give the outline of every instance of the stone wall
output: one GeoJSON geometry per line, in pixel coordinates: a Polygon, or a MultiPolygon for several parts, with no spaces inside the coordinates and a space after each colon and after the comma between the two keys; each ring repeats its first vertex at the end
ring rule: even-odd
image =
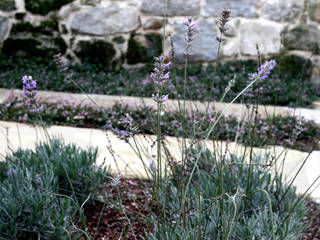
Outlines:
{"type": "MultiPolygon", "coordinates": [[[[0,45],[2,49],[2,54],[13,56],[28,57],[38,56],[51,58],[53,54],[60,52],[70,59],[76,61],[86,60],[100,63],[107,66],[132,65],[151,62],[153,57],[162,54],[162,44],[164,0],[0,0],[0,45]]],[[[185,26],[181,24],[185,16],[194,16],[194,20],[199,23],[197,36],[193,43],[193,55],[190,61],[197,62],[211,62],[216,60],[218,44],[216,38],[218,31],[215,22],[217,16],[224,7],[232,10],[232,20],[225,35],[226,40],[221,48],[221,55],[225,58],[240,58],[255,57],[257,53],[255,44],[259,45],[260,53],[266,56],[276,54],[282,51],[293,51],[309,55],[320,55],[320,0],[168,0],[167,11],[168,17],[166,27],[166,55],[169,48],[168,39],[170,33],[173,39],[177,61],[181,61],[183,57],[185,26]]]]}

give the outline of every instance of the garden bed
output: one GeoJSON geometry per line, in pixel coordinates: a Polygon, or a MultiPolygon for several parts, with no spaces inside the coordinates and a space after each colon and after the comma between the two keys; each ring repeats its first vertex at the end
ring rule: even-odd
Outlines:
{"type": "MultiPolygon", "coordinates": [[[[316,144],[320,137],[320,126],[312,121],[300,120],[294,117],[272,116],[268,118],[264,118],[258,115],[256,119],[241,121],[236,116],[224,116],[219,122],[209,138],[211,140],[233,141],[237,139],[239,143],[250,144],[257,147],[269,145],[279,145],[303,151],[308,151],[320,148],[319,144],[316,144]]],[[[107,108],[99,108],[92,103],[88,103],[84,104],[80,101],[76,101],[68,99],[51,99],[49,97],[38,102],[44,106],[44,111],[41,113],[42,119],[47,125],[59,125],[80,127],[105,129],[107,123],[114,130],[118,131],[123,130],[129,130],[119,122],[128,113],[133,119],[135,125],[141,134],[156,134],[156,110],[152,107],[140,104],[138,108],[128,104],[115,103],[107,108]]],[[[179,111],[164,111],[162,118],[162,131],[164,135],[189,138],[194,137],[199,138],[201,134],[210,124],[214,122],[219,113],[214,109],[209,109],[209,115],[205,116],[203,112],[195,110],[189,112],[186,116],[179,111]],[[194,127],[195,122],[202,122],[202,126],[196,135],[194,127]],[[184,131],[182,129],[182,122],[186,123],[184,131]]],[[[16,97],[0,105],[1,120],[8,121],[15,121],[29,123],[40,123],[38,116],[30,112],[23,97],[16,97]]]]}
{"type": "Polygon", "coordinates": [[[0,210],[0,236],[6,238],[7,236],[24,239],[34,239],[38,237],[50,239],[67,239],[68,234],[76,239],[81,235],[84,224],[86,233],[92,237],[96,235],[97,239],[117,239],[127,237],[127,239],[140,239],[150,232],[149,239],[166,239],[167,233],[175,237],[184,225],[184,234],[188,234],[195,240],[198,236],[199,224],[191,224],[199,221],[198,216],[203,221],[208,221],[208,225],[201,225],[201,232],[204,238],[217,236],[224,228],[232,239],[269,239],[272,234],[276,237],[284,237],[288,239],[298,239],[305,235],[319,234],[315,227],[317,223],[309,214],[309,223],[305,217],[308,211],[315,214],[315,205],[310,210],[299,196],[295,195],[295,189],[290,187],[288,193],[285,187],[277,176],[273,177],[261,166],[266,160],[260,158],[254,159],[261,164],[254,165],[251,173],[253,182],[247,191],[251,194],[245,197],[243,192],[247,183],[246,179],[250,174],[249,168],[244,165],[233,164],[241,159],[226,160],[229,167],[220,169],[219,164],[209,151],[203,152],[197,173],[191,179],[191,187],[187,195],[186,210],[186,225],[179,224],[174,230],[175,223],[179,220],[177,216],[180,196],[180,184],[187,175],[180,175],[181,165],[174,165],[175,172],[167,181],[161,200],[156,201],[161,204],[153,205],[154,189],[153,181],[141,181],[130,179],[122,179],[115,176],[110,176],[106,170],[92,165],[95,161],[96,151],[83,151],[74,146],[61,144],[61,141],[54,140],[37,146],[35,151],[27,150],[19,150],[8,156],[6,162],[1,163],[0,180],[0,191],[2,204],[0,210]],[[219,185],[219,170],[223,171],[225,184],[224,189],[225,194],[220,194],[219,185]],[[256,191],[263,187],[268,193],[269,201],[263,192],[256,191]],[[222,205],[224,219],[219,217],[218,211],[222,205]],[[289,211],[294,203],[297,204],[293,212],[289,211]],[[202,212],[196,212],[200,203],[200,209],[207,210],[202,212]],[[70,198],[79,203],[74,206],[70,198]],[[11,213],[9,222],[7,218],[7,212],[11,213]],[[161,213],[165,204],[165,215],[161,213]],[[304,230],[308,225],[310,230],[304,230]]]}
{"type": "MultiPolygon", "coordinates": [[[[21,75],[32,75],[38,82],[39,90],[46,90],[79,93],[87,93],[109,95],[118,95],[144,97],[151,97],[154,92],[154,85],[149,76],[153,66],[147,66],[141,69],[122,69],[118,70],[104,69],[97,65],[84,64],[81,66],[75,66],[71,67],[73,74],[72,78],[77,85],[70,81],[64,81],[64,74],[59,72],[54,62],[50,60],[42,59],[25,59],[27,60],[13,58],[7,59],[2,56],[0,59],[0,87],[5,88],[21,88],[21,75]]],[[[256,103],[256,94],[259,94],[259,103],[266,105],[275,105],[299,107],[310,107],[314,101],[320,99],[320,86],[310,81],[312,66],[310,60],[293,55],[287,56],[274,56],[278,64],[273,72],[265,82],[259,84],[259,91],[249,91],[236,101],[246,103],[256,103]]],[[[229,82],[233,79],[236,73],[236,81],[234,86],[223,100],[227,102],[232,100],[238,92],[247,86],[249,80],[247,75],[256,71],[257,63],[251,60],[237,60],[220,65],[216,70],[214,66],[192,66],[188,68],[188,76],[186,84],[188,87],[186,94],[186,99],[190,100],[209,101],[220,101],[229,82]]],[[[183,69],[173,66],[171,70],[171,79],[162,91],[169,94],[170,99],[181,99],[183,96],[183,69]]]]}

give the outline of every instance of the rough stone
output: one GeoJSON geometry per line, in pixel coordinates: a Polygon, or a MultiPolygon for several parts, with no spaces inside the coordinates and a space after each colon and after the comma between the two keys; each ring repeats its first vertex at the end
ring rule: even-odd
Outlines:
{"type": "Polygon", "coordinates": [[[298,50],[311,51],[319,55],[320,51],[320,31],[316,27],[308,25],[299,25],[294,28],[288,32],[284,34],[284,45],[287,49],[291,50],[295,49],[298,50]]]}
{"type": "Polygon", "coordinates": [[[73,18],[71,22],[71,30],[75,33],[86,34],[91,35],[102,36],[111,34],[124,33],[130,32],[138,28],[140,24],[140,21],[138,13],[135,8],[131,7],[121,8],[115,5],[113,5],[107,8],[99,7],[93,7],[86,11],[82,11],[76,14],[73,18]]]}
{"type": "Polygon", "coordinates": [[[143,24],[143,29],[146,30],[157,30],[161,28],[162,28],[163,24],[163,21],[159,19],[150,18],[146,20],[143,24]]]}
{"type": "Polygon", "coordinates": [[[211,16],[216,17],[220,12],[222,10],[225,8],[230,9],[232,12],[232,17],[244,17],[251,18],[256,17],[256,6],[260,0],[209,0],[205,0],[204,3],[203,12],[204,10],[203,14],[206,18],[211,16]]]}
{"type": "Polygon", "coordinates": [[[310,17],[310,19],[319,23],[320,23],[320,1],[318,0],[312,0],[311,2],[310,0],[309,6],[308,13],[310,17]]]}
{"type": "Polygon", "coordinates": [[[63,39],[59,36],[57,19],[53,18],[42,22],[39,26],[35,26],[28,22],[20,23],[13,25],[9,38],[4,41],[2,51],[6,55],[22,57],[37,57],[52,58],[52,56],[58,53],[64,54],[66,50],[67,46],[63,39]]]}
{"type": "Polygon", "coordinates": [[[257,55],[256,44],[260,45],[259,46],[260,54],[275,54],[280,51],[281,39],[281,33],[283,26],[277,23],[265,20],[253,20],[249,21],[242,21],[240,27],[241,36],[240,39],[240,49],[242,54],[254,56],[257,55]]]}
{"type": "MultiPolygon", "coordinates": [[[[198,0],[168,0],[167,3],[167,10],[166,14],[169,16],[192,16],[199,15],[200,11],[200,1],[198,0]]],[[[163,0],[142,0],[141,7],[140,7],[142,12],[149,15],[158,16],[162,16],[164,15],[165,3],[163,0]]]]}
{"type": "Polygon", "coordinates": [[[87,62],[95,64],[99,64],[103,66],[109,67],[111,66],[113,61],[116,54],[116,52],[112,44],[103,40],[99,40],[87,41],[82,40],[77,43],[76,50],[75,48],[74,52],[79,59],[83,62],[87,62]]]}
{"type": "Polygon", "coordinates": [[[128,65],[129,64],[145,63],[149,63],[153,62],[154,58],[160,55],[162,51],[162,40],[161,35],[154,33],[148,33],[150,34],[142,35],[138,35],[132,34],[128,42],[128,48],[126,56],[128,65]]]}
{"type": "Polygon", "coordinates": [[[58,10],[64,5],[72,2],[73,0],[30,0],[25,0],[25,8],[29,11],[35,14],[45,15],[54,10],[58,10]]]}
{"type": "Polygon", "coordinates": [[[1,16],[0,17],[0,44],[3,41],[6,35],[9,28],[9,22],[8,18],[1,16]]]}
{"type": "Polygon", "coordinates": [[[222,49],[222,55],[228,57],[232,57],[237,55],[239,51],[239,46],[238,39],[234,38],[235,39],[229,39],[223,44],[222,49]]]}
{"type": "MultiPolygon", "coordinates": [[[[198,32],[195,37],[194,41],[192,42],[191,49],[192,54],[189,58],[191,62],[196,62],[205,61],[209,62],[217,60],[217,51],[218,43],[216,39],[217,32],[216,29],[215,24],[210,22],[206,20],[201,20],[198,24],[198,32]]],[[[175,61],[179,63],[184,62],[184,52],[185,40],[186,26],[180,23],[175,25],[174,30],[175,33],[172,39],[174,44],[175,54],[175,61]]]]}
{"type": "Polygon", "coordinates": [[[7,11],[11,11],[16,10],[16,5],[15,0],[1,0],[0,3],[0,10],[7,11]]]}
{"type": "Polygon", "coordinates": [[[304,0],[276,0],[272,1],[265,1],[261,11],[261,16],[266,19],[280,22],[291,21],[297,18],[304,8],[304,0]]]}
{"type": "Polygon", "coordinates": [[[231,21],[227,23],[227,28],[225,32],[224,33],[225,36],[230,37],[235,37],[237,34],[237,29],[240,24],[240,20],[236,20],[236,21],[233,19],[231,19],[231,21]]]}

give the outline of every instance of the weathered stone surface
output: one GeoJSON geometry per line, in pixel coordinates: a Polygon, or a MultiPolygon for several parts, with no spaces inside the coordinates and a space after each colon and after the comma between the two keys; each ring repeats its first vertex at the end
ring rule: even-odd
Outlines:
{"type": "MultiPolygon", "coordinates": [[[[217,32],[214,24],[206,20],[201,20],[198,24],[198,32],[195,37],[194,41],[192,42],[191,51],[193,54],[189,59],[193,62],[206,61],[210,62],[211,61],[215,61],[217,58],[217,49],[218,43],[216,39],[217,32]]],[[[173,40],[175,51],[175,62],[184,62],[184,52],[185,40],[186,26],[180,23],[177,23],[174,28],[174,33],[173,40]]]]}
{"type": "Polygon", "coordinates": [[[151,18],[147,19],[143,24],[143,29],[146,30],[157,30],[161,28],[162,28],[163,24],[163,21],[159,19],[151,18]]]}
{"type": "Polygon", "coordinates": [[[132,34],[132,35],[128,42],[128,46],[126,58],[127,58],[127,64],[146,63],[150,62],[149,63],[153,62],[154,58],[160,55],[162,51],[162,40],[161,35],[153,33],[149,33],[151,34],[141,35],[136,35],[132,34]]]}
{"type": "Polygon", "coordinates": [[[140,24],[140,20],[137,12],[135,8],[131,7],[121,8],[115,5],[113,5],[107,8],[99,7],[93,7],[86,11],[82,11],[76,14],[73,18],[71,22],[71,28],[74,33],[102,36],[104,35],[130,32],[138,28],[140,24]]]}
{"type": "Polygon", "coordinates": [[[65,53],[67,47],[65,42],[60,36],[58,29],[58,24],[57,19],[53,18],[42,22],[39,26],[35,26],[30,23],[20,23],[13,25],[9,38],[4,41],[2,51],[5,55],[24,57],[37,57],[52,58],[52,56],[60,52],[63,54],[65,53]]]}
{"type": "Polygon", "coordinates": [[[239,46],[238,39],[234,38],[233,39],[229,39],[223,44],[222,49],[222,55],[227,57],[231,57],[236,56],[239,52],[239,46]]]}
{"type": "Polygon", "coordinates": [[[48,14],[49,12],[54,10],[58,10],[64,5],[72,2],[74,0],[25,0],[25,8],[29,11],[35,14],[39,14],[44,15],[48,14]]]}
{"type": "Polygon", "coordinates": [[[16,9],[16,7],[15,0],[1,0],[0,3],[0,10],[7,11],[17,10],[16,9]]]}
{"type": "Polygon", "coordinates": [[[92,41],[79,41],[74,52],[79,59],[83,62],[87,62],[97,64],[101,64],[102,66],[106,66],[110,67],[111,66],[113,61],[116,54],[116,52],[112,44],[108,42],[101,40],[96,40],[92,41]]]}
{"type": "Polygon", "coordinates": [[[7,33],[9,26],[9,22],[8,18],[1,16],[0,17],[0,44],[3,41],[7,33]]]}
{"type": "Polygon", "coordinates": [[[240,21],[238,20],[230,19],[232,20],[228,22],[226,26],[227,26],[227,28],[225,32],[224,33],[225,36],[230,37],[235,37],[237,34],[237,29],[240,23],[240,21]]]}
{"type": "Polygon", "coordinates": [[[265,20],[252,20],[250,21],[242,21],[240,27],[241,36],[240,39],[240,49],[242,54],[246,55],[250,55],[252,56],[257,55],[256,44],[260,45],[259,46],[260,54],[274,54],[279,52],[281,43],[281,36],[280,36],[283,26],[277,23],[265,20]]]}
{"type": "Polygon", "coordinates": [[[310,19],[319,23],[320,23],[320,0],[312,0],[309,2],[309,6],[308,13],[310,17],[310,19]]]}
{"type": "Polygon", "coordinates": [[[284,45],[287,49],[291,50],[293,49],[300,50],[311,51],[319,55],[320,51],[320,31],[316,27],[308,25],[300,25],[287,32],[284,36],[284,45]]]}
{"type": "Polygon", "coordinates": [[[230,9],[232,12],[232,17],[239,17],[237,16],[252,18],[256,16],[256,7],[257,3],[261,0],[205,0],[204,3],[203,12],[204,10],[203,15],[206,17],[212,16],[216,17],[224,8],[230,9]]]}
{"type": "Polygon", "coordinates": [[[287,21],[291,21],[297,18],[299,14],[303,11],[304,5],[304,0],[276,0],[272,1],[265,1],[263,7],[262,6],[261,16],[266,19],[281,22],[287,21]]]}
{"type": "MultiPolygon", "coordinates": [[[[166,14],[169,16],[192,16],[199,15],[200,11],[200,1],[198,0],[168,0],[167,3],[167,10],[166,14]]],[[[164,14],[165,5],[165,1],[161,0],[142,0],[141,7],[140,7],[142,12],[149,15],[159,16],[163,16],[164,14]]]]}

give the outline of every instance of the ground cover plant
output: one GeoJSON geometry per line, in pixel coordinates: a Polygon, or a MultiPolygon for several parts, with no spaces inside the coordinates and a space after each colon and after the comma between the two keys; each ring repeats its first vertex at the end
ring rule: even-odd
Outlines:
{"type": "Polygon", "coordinates": [[[97,156],[97,149],[82,150],[74,145],[68,145],[59,139],[51,139],[46,143],[39,143],[34,150],[19,149],[6,157],[5,162],[2,163],[0,189],[0,239],[67,239],[71,236],[78,238],[82,235],[77,227],[77,222],[80,221],[79,214],[81,204],[86,202],[92,203],[97,193],[107,185],[109,184],[110,172],[106,167],[100,167],[95,164],[97,156]]]}
{"type": "MultiPolygon", "coordinates": [[[[80,127],[106,129],[106,123],[110,124],[109,128],[120,130],[129,130],[119,121],[128,114],[132,117],[138,129],[140,134],[156,134],[157,130],[156,125],[156,109],[150,106],[142,105],[138,107],[133,104],[119,103],[110,108],[99,108],[90,102],[84,103],[76,103],[76,101],[71,99],[52,99],[50,96],[43,99],[38,100],[39,104],[45,109],[41,112],[43,122],[49,125],[62,125],[80,127]]],[[[224,140],[233,141],[237,138],[239,143],[243,143],[247,145],[252,144],[250,132],[255,131],[255,138],[253,144],[255,146],[279,145],[304,151],[309,151],[320,136],[320,126],[312,121],[299,120],[298,118],[292,117],[271,116],[266,119],[258,116],[255,127],[252,121],[242,121],[233,116],[226,116],[219,121],[215,129],[210,135],[209,140],[224,140]],[[299,132],[294,142],[289,141],[298,130],[299,132]]],[[[201,133],[207,129],[210,123],[215,121],[216,116],[219,114],[214,109],[210,109],[210,114],[198,111],[191,111],[185,116],[179,111],[163,111],[161,131],[166,136],[172,136],[181,137],[185,135],[192,136],[194,129],[194,123],[203,121],[203,123],[197,138],[201,138],[201,133]],[[187,123],[183,132],[182,125],[183,121],[187,123]]],[[[15,121],[27,123],[40,123],[38,117],[29,111],[28,106],[23,97],[10,98],[0,106],[1,120],[10,121],[15,121]]],[[[320,146],[315,146],[318,150],[320,146]]]]}
{"type": "MultiPolygon", "coordinates": [[[[13,99],[2,106],[1,110],[4,115],[20,121],[37,118],[49,141],[37,147],[36,151],[20,150],[7,157],[3,170],[0,174],[0,192],[7,201],[1,205],[0,217],[0,227],[7,228],[9,220],[8,216],[16,214],[16,209],[20,209],[18,221],[30,216],[28,207],[45,213],[44,225],[37,228],[38,222],[23,221],[26,227],[16,229],[15,221],[9,227],[4,238],[18,238],[27,236],[31,239],[45,238],[94,239],[98,238],[123,239],[286,239],[301,239],[307,226],[305,218],[308,209],[304,203],[308,190],[315,184],[316,179],[304,193],[297,195],[293,186],[294,178],[285,182],[279,157],[256,155],[253,148],[258,141],[262,143],[276,137],[277,131],[288,134],[286,141],[295,144],[299,136],[309,131],[315,131],[318,126],[309,126],[305,129],[306,124],[294,119],[271,118],[266,124],[258,115],[256,109],[263,99],[261,84],[271,78],[271,72],[275,71],[277,63],[274,59],[262,62],[259,56],[256,66],[250,74],[245,76],[245,85],[235,93],[226,108],[220,113],[212,113],[209,105],[205,113],[190,116],[186,108],[186,101],[189,97],[187,90],[189,86],[188,61],[192,51],[193,40],[197,32],[197,24],[192,17],[187,17],[182,21],[186,28],[185,43],[185,61],[183,75],[177,96],[182,99],[179,111],[173,116],[163,110],[174,89],[170,92],[170,80],[175,78],[172,59],[161,56],[156,57],[150,78],[153,99],[156,103],[156,109],[142,109],[153,114],[150,118],[142,113],[123,106],[115,106],[111,112],[99,110],[95,102],[92,106],[70,106],[66,101],[61,104],[40,102],[36,98],[38,88],[37,81],[31,76],[23,76],[22,82],[25,104],[19,99],[13,99]],[[144,165],[147,176],[145,192],[144,196],[136,191],[125,194],[126,189],[121,185],[121,171],[110,178],[106,170],[93,165],[96,152],[90,153],[52,141],[45,127],[46,122],[55,121],[60,122],[65,120],[75,124],[91,124],[100,123],[109,129],[132,148],[144,165]],[[208,151],[206,143],[211,137],[230,135],[232,139],[248,139],[247,154],[236,156],[226,148],[215,146],[213,151],[208,151]],[[244,100],[252,96],[254,107],[248,111],[250,129],[246,130],[246,121],[234,122],[224,118],[223,114],[233,102],[244,100]],[[143,148],[156,150],[143,152],[137,134],[150,123],[150,128],[144,130],[156,134],[156,140],[143,148]],[[173,158],[165,136],[173,133],[180,135],[180,150],[181,158],[173,158]],[[100,213],[93,216],[84,215],[91,200],[101,207],[100,213]],[[228,130],[240,125],[246,131],[242,137],[228,130]],[[114,224],[116,229],[106,228],[109,224],[108,219],[117,220],[114,224]],[[101,189],[100,186],[108,182],[111,178],[110,188],[101,189]],[[31,196],[38,204],[29,204],[31,196]],[[68,215],[68,207],[73,208],[72,215],[68,215]],[[21,193],[19,198],[15,198],[14,192],[21,193]],[[51,219],[47,217],[52,217],[54,211],[58,213],[51,219]],[[61,206],[65,210],[60,216],[61,206]],[[10,215],[5,207],[10,207],[10,215]],[[25,204],[19,205],[16,199],[25,204]],[[292,132],[287,130],[293,125],[292,132]],[[26,188],[33,194],[27,194],[26,188]],[[47,207],[48,202],[54,203],[47,207]],[[18,180],[11,180],[18,176],[18,180]],[[140,222],[133,222],[134,218],[140,222]],[[146,162],[144,157],[151,161],[146,162]],[[35,235],[27,235],[31,232],[35,235]]],[[[61,56],[56,56],[55,60],[66,84],[75,84],[85,95],[86,92],[73,71],[65,65],[61,56]]],[[[218,55],[231,13],[228,9],[224,9],[218,19],[220,35],[216,38],[219,43],[218,55]]],[[[237,84],[237,76],[233,75],[222,88],[221,101],[227,99],[237,84]]],[[[316,137],[308,155],[303,161],[303,165],[319,142],[316,137]]],[[[126,185],[138,186],[137,181],[125,180],[126,185]]],[[[218,57],[214,70],[223,69],[218,57]]],[[[30,214],[33,220],[39,220],[37,214],[30,214]]],[[[313,133],[305,135],[311,138],[313,133]]],[[[300,168],[296,173],[295,177],[300,173],[300,168]]]]}
{"type": "MultiPolygon", "coordinates": [[[[320,86],[310,81],[311,68],[312,69],[310,60],[292,55],[287,56],[277,56],[275,58],[279,63],[270,77],[263,82],[259,91],[261,104],[291,106],[302,106],[306,107],[310,106],[312,102],[320,98],[320,86]],[[302,73],[296,69],[302,70],[302,73]]],[[[86,63],[80,66],[75,65],[71,67],[73,71],[73,77],[86,93],[92,93],[110,95],[120,95],[146,97],[151,97],[154,88],[153,84],[149,77],[149,73],[152,68],[149,65],[142,69],[133,69],[129,70],[123,69],[116,70],[104,69],[96,65],[86,63]],[[137,84],[141,87],[136,88],[137,84]]],[[[186,81],[187,86],[194,86],[186,91],[186,98],[190,100],[211,101],[220,101],[228,81],[237,75],[235,84],[223,101],[229,102],[235,97],[237,93],[245,87],[249,83],[248,74],[254,71],[257,65],[256,61],[250,60],[235,60],[227,63],[220,64],[216,70],[212,64],[206,67],[199,65],[195,65],[188,68],[188,77],[186,81]]],[[[81,90],[72,83],[64,80],[64,75],[58,71],[53,62],[47,59],[26,59],[8,58],[2,55],[0,58],[0,87],[5,88],[21,88],[20,76],[26,74],[32,76],[41,82],[40,90],[47,90],[79,93],[81,90]]],[[[164,91],[170,92],[170,98],[177,99],[183,99],[183,82],[184,70],[174,65],[172,71],[176,73],[171,82],[164,86],[164,91]]],[[[248,92],[235,101],[246,103],[248,102],[253,103],[255,98],[250,92],[248,92]]]]}

